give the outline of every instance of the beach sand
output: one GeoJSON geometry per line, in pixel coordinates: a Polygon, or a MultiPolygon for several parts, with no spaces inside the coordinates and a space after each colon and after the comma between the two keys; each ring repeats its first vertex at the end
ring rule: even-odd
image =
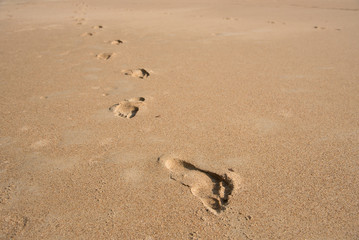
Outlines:
{"type": "Polygon", "coordinates": [[[0,79],[1,83],[0,148],[0,239],[327,239],[359,239],[359,2],[352,0],[252,0],[174,0],[93,0],[71,1],[49,0],[1,0],[0,5],[0,79]]]}

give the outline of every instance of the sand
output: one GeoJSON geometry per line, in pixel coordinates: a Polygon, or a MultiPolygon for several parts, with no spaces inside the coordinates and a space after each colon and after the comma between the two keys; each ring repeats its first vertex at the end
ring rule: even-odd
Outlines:
{"type": "Polygon", "coordinates": [[[359,239],[359,2],[354,0],[252,0],[173,0],[85,0],[81,1],[37,0],[1,0],[0,5],[0,79],[1,83],[0,148],[0,239],[327,239],[359,239]]]}

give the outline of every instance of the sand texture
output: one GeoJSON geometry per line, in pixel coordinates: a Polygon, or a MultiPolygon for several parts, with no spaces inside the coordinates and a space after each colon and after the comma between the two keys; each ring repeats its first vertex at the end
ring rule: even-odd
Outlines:
{"type": "Polygon", "coordinates": [[[0,216],[0,239],[244,239],[359,239],[359,2],[355,0],[133,0],[1,0],[0,5],[0,216]]]}

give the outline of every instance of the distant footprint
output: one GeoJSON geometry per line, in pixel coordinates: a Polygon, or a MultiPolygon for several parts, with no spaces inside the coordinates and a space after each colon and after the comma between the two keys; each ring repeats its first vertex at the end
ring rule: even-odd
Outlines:
{"type": "Polygon", "coordinates": [[[117,104],[115,104],[109,108],[110,111],[114,113],[115,116],[117,116],[125,118],[131,118],[135,116],[138,111],[140,106],[142,105],[145,100],[145,98],[141,97],[135,97],[137,98],[133,98],[124,100],[117,104]]]}
{"type": "Polygon", "coordinates": [[[233,20],[238,21],[238,18],[230,17],[226,17],[222,19],[227,20],[233,20]]]}
{"type": "Polygon", "coordinates": [[[126,75],[130,75],[130,76],[143,79],[144,78],[146,78],[150,76],[149,72],[148,72],[144,69],[136,69],[134,70],[122,70],[122,72],[126,75]]]}
{"type": "Polygon", "coordinates": [[[84,33],[80,36],[85,37],[89,37],[93,36],[93,33],[89,32],[85,32],[87,33],[84,33]]]}
{"type": "Polygon", "coordinates": [[[97,25],[92,27],[94,29],[102,29],[104,27],[101,25],[97,25]]]}
{"type": "Polygon", "coordinates": [[[82,18],[75,18],[74,21],[75,21],[77,25],[84,25],[86,23],[86,19],[82,18]]]}
{"type": "Polygon", "coordinates": [[[119,40],[113,40],[109,41],[104,41],[105,43],[113,45],[119,45],[123,43],[123,41],[119,40]]]}
{"type": "Polygon", "coordinates": [[[109,43],[112,45],[119,45],[123,43],[123,41],[119,40],[114,40],[109,43]]]}
{"type": "Polygon", "coordinates": [[[199,169],[190,163],[167,155],[168,156],[162,156],[157,160],[171,172],[170,177],[184,185],[189,187],[193,195],[199,198],[205,207],[211,212],[215,214],[218,214],[226,208],[224,207],[228,202],[229,197],[232,193],[234,187],[233,182],[226,174],[222,176],[215,173],[199,169]]]}
{"type": "Polygon", "coordinates": [[[97,54],[96,57],[98,59],[103,60],[107,60],[111,58],[113,54],[111,53],[99,53],[101,54],[97,54]]]}
{"type": "Polygon", "coordinates": [[[85,19],[83,18],[75,18],[74,21],[79,25],[83,24],[85,21],[85,19]]]}

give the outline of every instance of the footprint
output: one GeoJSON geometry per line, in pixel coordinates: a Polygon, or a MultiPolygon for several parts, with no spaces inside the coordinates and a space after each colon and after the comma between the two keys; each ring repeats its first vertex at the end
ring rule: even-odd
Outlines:
{"type": "Polygon", "coordinates": [[[119,40],[114,40],[109,43],[112,45],[118,45],[123,43],[123,41],[119,40]]]}
{"type": "Polygon", "coordinates": [[[84,33],[80,36],[84,37],[88,37],[93,36],[93,33],[89,32],[85,32],[87,33],[84,33]]]}
{"type": "Polygon", "coordinates": [[[228,177],[227,174],[221,175],[208,171],[202,170],[187,162],[167,155],[159,157],[158,161],[170,171],[170,178],[175,180],[188,187],[189,187],[193,195],[199,198],[205,207],[211,212],[217,215],[218,214],[225,209],[225,207],[228,203],[229,197],[232,193],[234,186],[233,180],[228,177]]]}
{"type": "Polygon", "coordinates": [[[81,18],[74,18],[74,21],[78,23],[81,23],[85,21],[87,19],[81,18]]]}
{"type": "Polygon", "coordinates": [[[149,77],[150,74],[144,69],[137,69],[133,70],[123,70],[121,71],[125,74],[123,75],[129,75],[133,77],[141,78],[141,79],[149,77]]]}
{"type": "Polygon", "coordinates": [[[145,98],[141,97],[135,97],[137,98],[126,99],[117,104],[115,104],[109,108],[110,111],[114,113],[115,116],[119,116],[125,118],[131,118],[135,116],[139,109],[139,106],[141,106],[145,100],[145,98]]]}
{"type": "Polygon", "coordinates": [[[85,19],[83,18],[79,19],[75,19],[77,25],[81,25],[85,24],[85,19]]]}
{"type": "Polygon", "coordinates": [[[230,17],[226,17],[222,19],[227,20],[233,20],[238,21],[238,18],[230,17]]]}
{"type": "Polygon", "coordinates": [[[102,29],[104,27],[101,25],[96,25],[98,26],[94,26],[91,28],[96,29],[102,29]]]}
{"type": "Polygon", "coordinates": [[[97,59],[106,60],[107,60],[112,57],[113,54],[111,53],[99,53],[101,54],[97,54],[96,57],[97,59]]]}

